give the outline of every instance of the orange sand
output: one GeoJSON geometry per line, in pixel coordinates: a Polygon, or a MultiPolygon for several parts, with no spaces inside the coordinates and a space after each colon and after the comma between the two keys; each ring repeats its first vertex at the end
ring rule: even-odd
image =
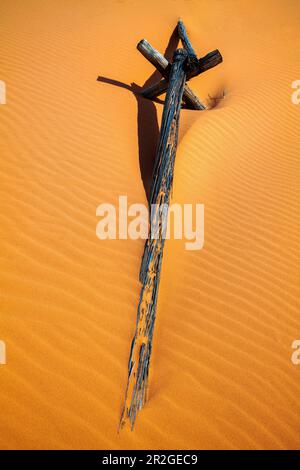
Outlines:
{"type": "MultiPolygon", "coordinates": [[[[1,279],[0,338],[7,344],[7,365],[0,367],[0,448],[10,448],[201,448],[300,448],[300,366],[291,364],[291,341],[300,337],[299,283],[300,265],[299,157],[300,107],[291,103],[291,82],[300,78],[300,10],[298,1],[189,0],[147,2],[99,0],[74,1],[0,0],[1,79],[7,84],[7,105],[0,106],[1,198],[1,279]],[[183,18],[199,56],[219,47],[225,63],[192,81],[190,86],[203,100],[226,91],[226,98],[214,109],[204,112],[182,111],[179,147],[176,162],[173,202],[205,203],[205,249],[193,252],[184,250],[184,241],[166,242],[154,341],[148,403],[139,415],[134,432],[117,433],[127,378],[127,361],[133,332],[140,289],[138,274],[144,241],[100,241],[96,236],[96,207],[103,202],[117,203],[118,195],[128,194],[129,203],[146,201],[139,170],[136,98],[126,89],[96,81],[97,75],[142,86],[154,69],[134,48],[143,36],[162,52],[179,17],[183,18]]],[[[156,105],[160,123],[162,105],[156,105]]]]}

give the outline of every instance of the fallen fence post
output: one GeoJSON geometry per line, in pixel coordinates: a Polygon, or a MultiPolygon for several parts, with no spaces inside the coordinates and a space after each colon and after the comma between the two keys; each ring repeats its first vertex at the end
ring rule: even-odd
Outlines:
{"type": "MultiPolygon", "coordinates": [[[[214,50],[198,60],[197,67],[196,69],[193,69],[187,73],[187,80],[190,80],[191,78],[203,73],[221,63],[223,59],[219,51],[220,50],[214,50]]],[[[161,81],[147,88],[142,91],[142,95],[150,99],[154,99],[165,92],[168,86],[168,79],[162,79],[161,81]]]]}
{"type": "Polygon", "coordinates": [[[146,243],[140,271],[140,279],[142,286],[138,309],[136,329],[132,344],[128,367],[128,381],[125,402],[120,424],[122,427],[128,419],[132,429],[134,425],[137,413],[145,403],[152,346],[152,341],[156,311],[160,275],[167,220],[167,213],[173,181],[174,166],[177,146],[181,104],[186,78],[184,64],[188,56],[187,52],[183,49],[177,49],[174,54],[169,80],[169,85],[165,102],[153,177],[150,203],[156,206],[151,217],[150,236],[146,243]]]}
{"type": "MultiPolygon", "coordinates": [[[[155,66],[158,71],[162,74],[162,76],[168,79],[170,73],[171,65],[167,59],[158,51],[147,42],[147,40],[143,39],[138,43],[137,48],[147,60],[155,66]]],[[[206,109],[205,107],[198,98],[188,86],[186,83],[184,90],[183,97],[185,102],[187,106],[193,109],[202,110],[206,109]]]]}
{"type": "Polygon", "coordinates": [[[188,37],[185,26],[182,20],[179,20],[177,26],[178,33],[184,48],[185,48],[188,53],[188,55],[191,57],[195,57],[197,60],[197,56],[188,37]]]}
{"type": "Polygon", "coordinates": [[[178,49],[174,52],[172,64],[145,40],[140,41],[136,48],[154,65],[164,78],[158,83],[142,91],[142,95],[152,99],[167,91],[165,99],[159,138],[154,167],[150,199],[151,216],[149,221],[150,233],[146,242],[141,263],[139,279],[142,285],[138,307],[135,332],[131,345],[128,367],[128,377],[124,405],[120,421],[120,428],[128,422],[133,429],[138,411],[142,408],[146,400],[149,371],[159,285],[168,216],[168,212],[173,182],[175,160],[178,138],[181,105],[183,100],[195,109],[203,109],[204,107],[198,98],[186,84],[187,80],[206,71],[222,62],[222,56],[218,50],[213,51],[198,60],[186,32],[183,22],[179,21],[177,26],[179,35],[184,48],[178,49]]]}

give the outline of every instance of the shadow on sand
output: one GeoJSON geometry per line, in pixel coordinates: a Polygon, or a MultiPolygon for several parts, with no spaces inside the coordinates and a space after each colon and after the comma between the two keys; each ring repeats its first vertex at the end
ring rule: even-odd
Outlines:
{"type": "MultiPolygon", "coordinates": [[[[137,117],[138,135],[139,157],[140,172],[148,202],[149,202],[153,171],[157,145],[159,134],[159,128],[156,109],[154,102],[143,97],[141,94],[142,89],[152,85],[161,79],[161,74],[156,70],[142,86],[132,83],[128,85],[122,82],[105,77],[99,76],[97,80],[103,83],[120,87],[132,92],[136,99],[138,108],[137,117]]],[[[163,55],[170,61],[178,45],[179,39],[176,26],[171,36],[169,42],[163,55]]],[[[155,102],[162,102],[160,99],[155,102]]]]}

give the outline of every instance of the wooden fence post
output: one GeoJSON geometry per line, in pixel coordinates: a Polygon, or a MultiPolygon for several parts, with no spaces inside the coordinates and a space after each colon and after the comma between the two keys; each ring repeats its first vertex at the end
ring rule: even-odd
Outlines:
{"type": "Polygon", "coordinates": [[[125,402],[120,424],[122,426],[128,419],[133,428],[137,413],[142,407],[146,399],[147,386],[152,346],[152,342],[161,267],[171,189],[172,189],[174,168],[178,136],[180,111],[186,76],[184,64],[188,57],[187,53],[183,48],[175,51],[169,78],[169,84],[165,102],[158,146],[154,169],[150,203],[155,206],[151,218],[150,235],[145,245],[140,274],[140,279],[142,286],[138,308],[136,330],[132,343],[128,367],[128,379],[125,402]]]}
{"type": "MultiPolygon", "coordinates": [[[[162,54],[149,44],[147,40],[143,39],[138,43],[137,48],[146,59],[155,66],[162,76],[168,80],[170,72],[171,66],[169,62],[162,54]]],[[[198,98],[189,87],[186,83],[183,94],[183,98],[187,106],[190,108],[198,110],[202,110],[206,109],[205,107],[198,98]]]]}
{"type": "MultiPolygon", "coordinates": [[[[222,62],[222,57],[219,50],[214,50],[202,58],[197,61],[197,67],[193,67],[188,71],[186,79],[188,80],[216,66],[222,62]]],[[[161,81],[147,88],[142,91],[142,95],[150,99],[154,99],[158,96],[162,94],[167,90],[168,86],[168,79],[162,79],[161,81]]]]}

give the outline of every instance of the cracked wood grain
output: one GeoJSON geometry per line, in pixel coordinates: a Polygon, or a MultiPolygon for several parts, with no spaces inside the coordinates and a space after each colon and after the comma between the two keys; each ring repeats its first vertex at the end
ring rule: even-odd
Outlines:
{"type": "Polygon", "coordinates": [[[145,246],[140,271],[140,281],[142,285],[137,314],[136,329],[132,342],[128,366],[128,379],[125,398],[125,402],[119,426],[123,427],[128,421],[132,429],[138,412],[142,408],[146,400],[151,353],[159,285],[167,221],[167,215],[173,181],[174,167],[178,137],[181,104],[186,78],[184,63],[188,56],[184,49],[178,49],[174,54],[173,61],[170,72],[168,89],[162,118],[162,122],[154,170],[150,204],[155,206],[151,215],[150,234],[145,246]]]}

